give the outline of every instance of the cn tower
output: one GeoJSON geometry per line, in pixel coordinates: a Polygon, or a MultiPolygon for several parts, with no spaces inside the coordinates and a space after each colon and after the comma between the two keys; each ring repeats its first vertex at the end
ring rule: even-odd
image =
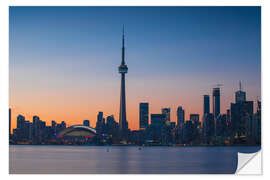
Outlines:
{"type": "Polygon", "coordinates": [[[125,75],[128,71],[128,68],[126,64],[125,63],[125,42],[124,25],[123,27],[122,44],[122,59],[121,64],[118,68],[119,72],[121,75],[121,82],[120,105],[119,123],[119,124],[121,135],[124,139],[126,137],[128,128],[128,123],[126,119],[126,103],[125,86],[125,75]]]}

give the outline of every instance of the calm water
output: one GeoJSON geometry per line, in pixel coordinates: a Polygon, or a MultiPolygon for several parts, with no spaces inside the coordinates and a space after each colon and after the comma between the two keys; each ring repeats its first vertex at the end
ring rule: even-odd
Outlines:
{"type": "Polygon", "coordinates": [[[137,173],[147,174],[152,173],[163,174],[174,173],[172,174],[187,173],[235,173],[237,166],[237,152],[248,153],[259,151],[260,147],[174,147],[142,147],[140,151],[138,146],[125,146],[121,147],[115,146],[104,147],[100,146],[43,146],[17,145],[11,145],[10,148],[9,159],[10,173],[57,173],[64,174],[68,173],[77,174],[106,174],[111,173],[124,174],[128,173],[133,174],[139,174],[137,173]]]}

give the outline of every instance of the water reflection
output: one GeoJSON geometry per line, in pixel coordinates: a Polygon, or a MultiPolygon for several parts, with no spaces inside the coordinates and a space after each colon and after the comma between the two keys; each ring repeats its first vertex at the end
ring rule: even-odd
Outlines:
{"type": "Polygon", "coordinates": [[[122,174],[152,174],[150,173],[161,174],[198,173],[209,174],[224,173],[222,174],[234,173],[237,167],[237,153],[252,153],[257,151],[261,148],[256,146],[248,147],[144,147],[140,148],[135,146],[130,147],[126,146],[121,147],[113,146],[106,147],[94,146],[16,146],[12,145],[10,148],[10,173],[56,173],[89,174],[109,174],[113,173],[122,174]]]}

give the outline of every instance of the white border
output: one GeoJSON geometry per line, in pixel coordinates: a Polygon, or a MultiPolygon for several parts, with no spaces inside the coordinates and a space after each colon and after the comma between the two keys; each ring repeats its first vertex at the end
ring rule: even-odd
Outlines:
{"type": "MultiPolygon", "coordinates": [[[[50,178],[46,175],[8,175],[8,128],[8,42],[9,38],[8,33],[8,6],[28,6],[32,5],[41,6],[100,6],[262,6],[262,81],[263,79],[262,88],[262,102],[263,112],[262,116],[263,146],[264,152],[268,152],[269,143],[267,143],[269,133],[268,126],[270,129],[270,112],[266,110],[270,105],[269,98],[270,100],[270,87],[268,77],[270,77],[270,71],[267,69],[270,68],[270,58],[269,54],[270,50],[269,38],[270,32],[270,28],[269,24],[270,20],[270,15],[269,0],[0,0],[0,20],[1,24],[0,31],[0,106],[1,136],[1,174],[5,175],[5,177],[1,176],[1,179],[12,178],[42,179],[55,178],[65,178],[70,179],[79,176],[78,178],[88,178],[124,179],[137,180],[143,178],[152,178],[157,180],[167,178],[198,178],[217,179],[216,175],[151,175],[106,175],[101,176],[99,175],[79,175],[50,175],[50,178]]],[[[245,179],[254,178],[266,178],[269,174],[268,167],[266,163],[270,156],[266,153],[263,153],[263,162],[265,161],[263,165],[263,169],[264,176],[229,176],[229,178],[241,178],[245,179]]],[[[218,178],[228,178],[228,176],[219,175],[218,178]]]]}
{"type": "Polygon", "coordinates": [[[8,4],[12,6],[27,6],[31,5],[44,6],[44,5],[49,6],[237,6],[238,5],[243,6],[257,6],[261,5],[262,0],[10,0],[8,4]]]}

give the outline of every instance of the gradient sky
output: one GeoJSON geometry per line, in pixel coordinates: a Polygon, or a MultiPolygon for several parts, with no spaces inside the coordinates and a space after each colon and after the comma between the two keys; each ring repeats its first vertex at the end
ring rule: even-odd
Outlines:
{"type": "Polygon", "coordinates": [[[137,129],[139,125],[139,102],[149,102],[150,113],[160,113],[162,107],[171,107],[171,120],[176,121],[176,109],[180,104],[186,110],[186,120],[191,112],[202,114],[203,108],[203,94],[211,94],[212,89],[218,82],[224,85],[221,89],[221,110],[223,114],[234,100],[234,93],[238,88],[239,79],[241,80],[248,100],[255,100],[261,97],[261,36],[260,7],[10,7],[10,106],[12,110],[12,127],[16,127],[16,115],[21,114],[31,121],[33,115],[37,115],[50,126],[52,120],[59,122],[66,121],[68,125],[81,124],[84,119],[90,119],[91,126],[95,125],[98,111],[103,111],[105,116],[113,114],[118,122],[120,98],[120,75],[117,69],[121,61],[121,47],[122,23],[126,28],[126,61],[129,71],[126,76],[127,118],[130,129],[137,129]]]}

